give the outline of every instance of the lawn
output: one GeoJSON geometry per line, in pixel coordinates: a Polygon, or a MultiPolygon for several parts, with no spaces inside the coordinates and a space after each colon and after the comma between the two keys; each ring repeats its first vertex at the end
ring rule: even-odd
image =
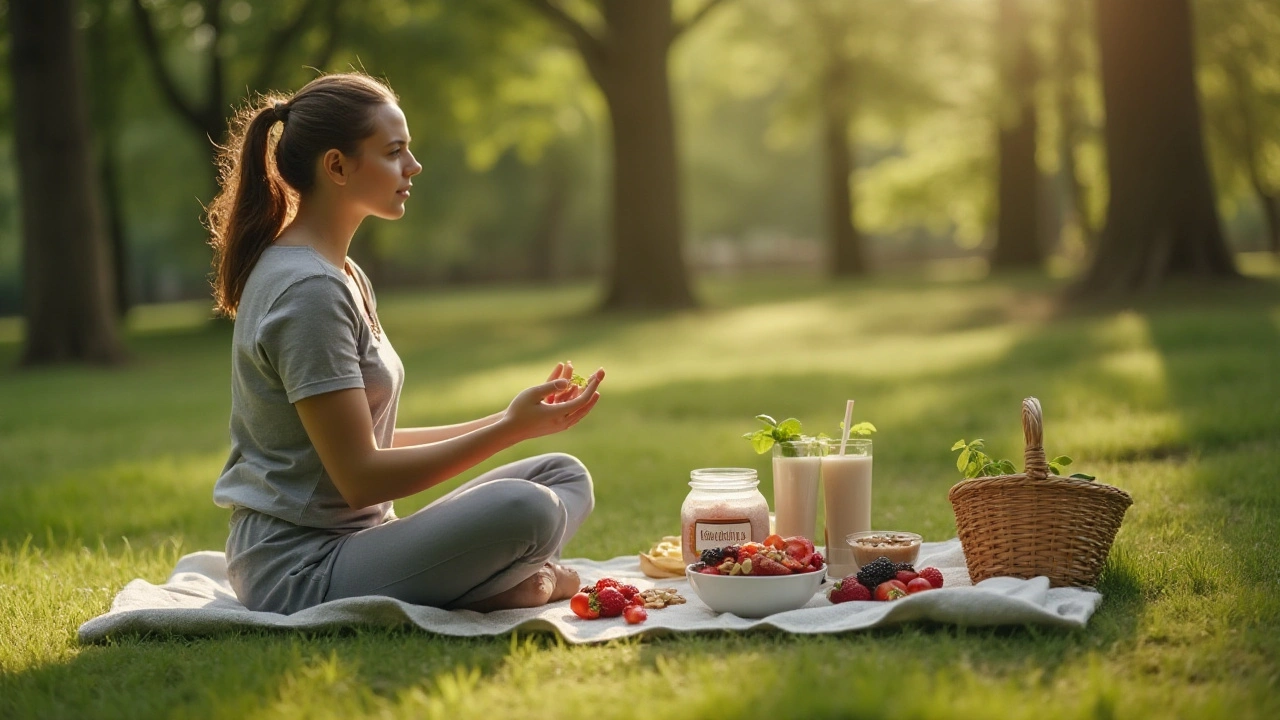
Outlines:
{"type": "MultiPolygon", "coordinates": [[[[855,418],[877,424],[874,523],[942,540],[956,533],[946,491],[959,477],[948,449],[957,438],[985,437],[991,454],[1021,462],[1020,400],[1035,394],[1045,407],[1047,450],[1135,496],[1099,587],[1106,598],[1086,629],[1072,632],[1030,628],[976,629],[922,625],[818,638],[765,633],[664,638],[570,648],[543,634],[456,641],[413,630],[357,630],[328,634],[236,633],[208,639],[133,637],[81,648],[74,635],[132,577],[160,583],[181,553],[223,547],[228,516],[209,497],[228,448],[229,325],[207,321],[203,304],[137,308],[129,321],[133,363],[122,370],[64,369],[16,373],[18,325],[0,322],[0,717],[494,717],[777,718],[788,717],[1267,718],[1280,716],[1280,290],[1274,264],[1263,263],[1251,282],[1228,288],[1175,287],[1123,307],[1059,304],[1060,283],[1024,277],[988,281],[899,278],[836,285],[803,279],[709,281],[701,287],[705,310],[662,316],[593,316],[591,288],[481,290],[383,296],[381,316],[408,369],[400,424],[439,424],[494,411],[562,359],[610,371],[598,409],[570,433],[523,444],[485,466],[535,452],[562,450],[581,456],[596,477],[597,508],[567,554],[602,558],[634,553],[675,530],[690,468],[732,465],[759,468],[766,497],[771,495],[767,456],[755,456],[742,436],[758,413],[798,417],[809,431],[834,431],[848,397],[857,398],[855,418]]],[[[456,482],[396,504],[403,516],[456,482]]]]}

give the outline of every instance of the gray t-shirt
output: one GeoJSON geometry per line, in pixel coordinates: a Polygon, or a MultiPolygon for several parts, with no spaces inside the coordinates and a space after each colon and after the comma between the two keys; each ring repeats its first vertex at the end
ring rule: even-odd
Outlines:
{"type": "Polygon", "coordinates": [[[343,500],[323,466],[292,404],[304,398],[337,390],[364,387],[378,447],[391,447],[405,369],[384,333],[374,331],[366,317],[360,284],[369,289],[369,312],[376,321],[376,302],[365,274],[348,259],[354,278],[309,247],[272,246],[265,250],[249,276],[237,310],[232,347],[231,453],[212,495],[217,506],[248,508],[302,526],[349,532],[373,526],[393,517],[391,501],[355,511],[343,500]]]}

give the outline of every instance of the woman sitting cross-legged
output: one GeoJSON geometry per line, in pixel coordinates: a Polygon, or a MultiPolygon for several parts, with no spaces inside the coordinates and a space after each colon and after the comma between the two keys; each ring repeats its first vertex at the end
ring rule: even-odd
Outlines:
{"type": "Polygon", "coordinates": [[[551,453],[512,463],[480,475],[407,518],[396,519],[391,502],[449,480],[518,442],[568,429],[585,417],[597,403],[604,370],[595,371],[582,389],[571,382],[572,365],[558,363],[546,382],[519,392],[504,411],[455,426],[405,429],[394,426],[405,370],[379,322],[375,297],[367,276],[346,256],[354,233],[365,217],[400,218],[414,177],[422,168],[412,156],[406,119],[389,87],[361,73],[320,76],[291,97],[270,96],[241,114],[222,155],[221,190],[207,214],[215,252],[217,309],[233,318],[230,455],[213,491],[216,504],[232,509],[226,549],[230,582],[247,608],[288,614],[337,598],[383,594],[414,604],[485,611],[534,606],[570,597],[579,587],[578,574],[557,564],[562,549],[591,512],[594,501],[591,476],[577,458],[551,453]]]}

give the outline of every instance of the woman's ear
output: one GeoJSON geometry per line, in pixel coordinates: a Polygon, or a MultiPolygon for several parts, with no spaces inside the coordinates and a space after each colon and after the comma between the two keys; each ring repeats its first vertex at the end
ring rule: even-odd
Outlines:
{"type": "Polygon", "coordinates": [[[350,159],[337,149],[329,149],[321,158],[321,169],[332,182],[339,186],[345,186],[350,172],[350,159]]]}

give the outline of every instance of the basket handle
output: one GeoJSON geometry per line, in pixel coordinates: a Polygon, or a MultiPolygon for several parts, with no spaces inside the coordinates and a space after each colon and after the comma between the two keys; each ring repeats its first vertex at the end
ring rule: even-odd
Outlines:
{"type": "Polygon", "coordinates": [[[1039,400],[1034,397],[1027,397],[1022,404],[1022,422],[1026,444],[1024,455],[1025,474],[1031,479],[1042,480],[1048,477],[1049,469],[1043,446],[1043,431],[1042,410],[1039,400]]]}

